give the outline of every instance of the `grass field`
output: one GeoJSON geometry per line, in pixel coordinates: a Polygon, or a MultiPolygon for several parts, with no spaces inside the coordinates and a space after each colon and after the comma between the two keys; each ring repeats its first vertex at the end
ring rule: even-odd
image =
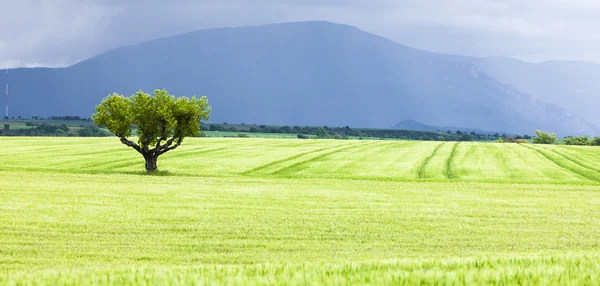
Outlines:
{"type": "Polygon", "coordinates": [[[116,138],[22,138],[0,138],[0,284],[305,284],[600,284],[600,148],[463,142],[291,140],[247,138],[190,138],[178,149],[159,158],[160,176],[145,176],[142,157],[119,143],[116,138]]]}

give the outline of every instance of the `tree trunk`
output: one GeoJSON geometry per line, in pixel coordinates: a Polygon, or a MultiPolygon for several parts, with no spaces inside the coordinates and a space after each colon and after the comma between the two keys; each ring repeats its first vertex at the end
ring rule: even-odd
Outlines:
{"type": "Polygon", "coordinates": [[[145,155],[144,157],[146,162],[145,165],[147,172],[149,173],[153,172],[157,170],[157,158],[158,156],[149,155],[145,155]]]}

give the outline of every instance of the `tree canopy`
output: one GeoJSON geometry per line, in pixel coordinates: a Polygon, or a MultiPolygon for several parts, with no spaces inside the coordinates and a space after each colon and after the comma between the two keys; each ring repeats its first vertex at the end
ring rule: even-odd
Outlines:
{"type": "Polygon", "coordinates": [[[122,143],[134,149],[144,156],[146,163],[146,170],[150,172],[155,171],[158,156],[176,148],[182,143],[185,137],[200,135],[200,121],[209,119],[211,110],[206,97],[193,98],[184,97],[176,98],[164,90],[155,90],[153,95],[140,91],[129,97],[125,97],[116,93],[108,96],[96,107],[96,112],[92,117],[93,121],[98,125],[106,128],[120,138],[122,143]],[[137,143],[128,139],[132,134],[135,125],[138,138],[137,143]]]}
{"type": "Polygon", "coordinates": [[[554,133],[550,134],[546,132],[538,130],[535,131],[535,132],[537,136],[533,138],[533,143],[536,144],[554,144],[557,142],[557,138],[555,134],[554,133]]]}

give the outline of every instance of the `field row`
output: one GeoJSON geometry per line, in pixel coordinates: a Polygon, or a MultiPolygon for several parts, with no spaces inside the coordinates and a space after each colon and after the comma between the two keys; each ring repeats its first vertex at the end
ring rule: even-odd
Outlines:
{"type": "Polygon", "coordinates": [[[300,264],[278,263],[239,265],[204,265],[192,267],[103,268],[95,269],[81,269],[64,272],[53,270],[18,274],[0,278],[0,283],[11,285],[49,284],[54,285],[277,285],[283,284],[292,285],[524,285],[600,285],[600,258],[596,255],[565,255],[563,256],[509,256],[493,258],[435,259],[409,259],[385,261],[331,263],[306,263],[300,264]]]}
{"type": "Polygon", "coordinates": [[[1,190],[0,197],[0,277],[3,271],[41,270],[51,268],[71,268],[133,266],[186,266],[202,264],[235,264],[361,261],[379,261],[402,258],[436,258],[542,254],[547,255],[597,253],[600,249],[600,197],[597,186],[507,185],[473,183],[393,182],[306,179],[300,180],[248,178],[210,178],[145,176],[70,174],[17,172],[0,172],[1,190]]]}
{"type": "MultiPolygon", "coordinates": [[[[168,170],[170,175],[189,176],[248,176],[282,178],[319,178],[406,181],[424,180],[429,181],[447,181],[451,180],[481,182],[524,183],[600,183],[600,147],[548,146],[525,144],[507,144],[464,142],[387,141],[286,140],[254,139],[190,138],[179,148],[159,158],[159,169],[168,170]]],[[[138,174],[144,172],[143,161],[140,155],[121,144],[114,138],[3,138],[0,142],[0,170],[14,170],[77,173],[109,173],[138,174]]]]}

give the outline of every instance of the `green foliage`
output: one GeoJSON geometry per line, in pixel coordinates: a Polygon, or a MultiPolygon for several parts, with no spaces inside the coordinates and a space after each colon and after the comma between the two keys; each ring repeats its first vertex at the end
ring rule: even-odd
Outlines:
{"type": "Polygon", "coordinates": [[[600,137],[596,136],[590,140],[590,145],[595,146],[600,146],[600,137]]]}
{"type": "MultiPolygon", "coordinates": [[[[373,138],[386,139],[421,140],[428,141],[432,140],[441,141],[481,140],[494,140],[497,138],[490,135],[480,134],[473,132],[469,133],[470,137],[463,137],[463,132],[459,135],[445,132],[437,131],[397,130],[399,129],[374,129],[342,127],[329,127],[295,126],[290,128],[289,126],[272,126],[264,125],[254,126],[242,125],[209,123],[211,124],[204,124],[203,127],[214,132],[223,132],[220,137],[226,137],[230,136],[227,132],[237,133],[242,132],[257,133],[261,133],[260,138],[267,134],[292,134],[315,135],[316,138],[331,139],[365,138],[369,137],[373,138]]],[[[219,133],[214,133],[213,136],[219,136],[219,133]]],[[[273,136],[265,136],[270,138],[273,136]]]]}
{"type": "Polygon", "coordinates": [[[587,135],[583,135],[585,136],[572,136],[566,137],[563,139],[565,144],[568,145],[581,145],[583,146],[590,145],[590,140],[587,135]]]}
{"type": "Polygon", "coordinates": [[[96,126],[88,126],[84,128],[79,130],[78,131],[78,136],[81,137],[104,137],[112,135],[102,130],[96,126]]]}
{"type": "Polygon", "coordinates": [[[317,127],[316,132],[317,137],[322,139],[329,138],[329,135],[327,131],[322,127],[317,127]]]}
{"type": "Polygon", "coordinates": [[[504,143],[504,141],[500,136],[496,141],[496,143],[504,143]]]}
{"type": "Polygon", "coordinates": [[[205,96],[199,99],[194,96],[190,99],[186,97],[175,98],[165,90],[156,90],[152,96],[140,90],[129,98],[116,94],[110,95],[101,102],[96,108],[97,113],[93,115],[93,121],[98,125],[106,128],[120,138],[121,142],[141,153],[146,161],[146,172],[155,172],[157,158],[162,154],[178,147],[185,137],[200,135],[200,120],[208,120],[211,109],[205,96]],[[137,127],[138,144],[126,139],[132,134],[133,124],[137,127]]]}
{"type": "Polygon", "coordinates": [[[4,130],[10,130],[10,124],[4,124],[3,128],[4,126],[4,130]]]}
{"type": "Polygon", "coordinates": [[[97,113],[92,116],[93,122],[99,126],[106,127],[111,132],[118,136],[131,137],[132,124],[135,124],[134,117],[132,110],[132,103],[131,99],[122,96],[116,93],[114,93],[103,100],[101,104],[96,107],[97,113]]]}
{"type": "Polygon", "coordinates": [[[56,125],[43,123],[33,128],[25,129],[21,129],[9,130],[3,133],[4,136],[56,136],[60,137],[73,135],[69,132],[70,130],[66,124],[56,125]]]}
{"type": "Polygon", "coordinates": [[[137,127],[138,142],[142,148],[150,148],[158,142],[173,136],[177,143],[181,143],[186,136],[199,136],[200,128],[200,121],[209,119],[210,109],[206,97],[196,98],[181,97],[176,99],[165,90],[155,90],[154,96],[140,91],[128,98],[122,96],[116,93],[107,97],[96,108],[97,113],[92,116],[93,121],[99,126],[105,127],[110,131],[120,137],[130,137],[133,125],[137,127]]]}
{"type": "Polygon", "coordinates": [[[505,138],[504,136],[503,142],[506,143],[516,143],[517,141],[518,140],[514,138],[516,137],[510,136],[506,136],[505,138]]]}
{"type": "Polygon", "coordinates": [[[473,141],[474,137],[470,134],[467,133],[463,133],[460,138],[460,141],[473,141]]]}
{"type": "Polygon", "coordinates": [[[557,140],[557,138],[555,134],[554,133],[550,134],[546,132],[538,130],[535,131],[535,132],[537,136],[533,138],[533,143],[536,144],[556,144],[557,140]]]}

